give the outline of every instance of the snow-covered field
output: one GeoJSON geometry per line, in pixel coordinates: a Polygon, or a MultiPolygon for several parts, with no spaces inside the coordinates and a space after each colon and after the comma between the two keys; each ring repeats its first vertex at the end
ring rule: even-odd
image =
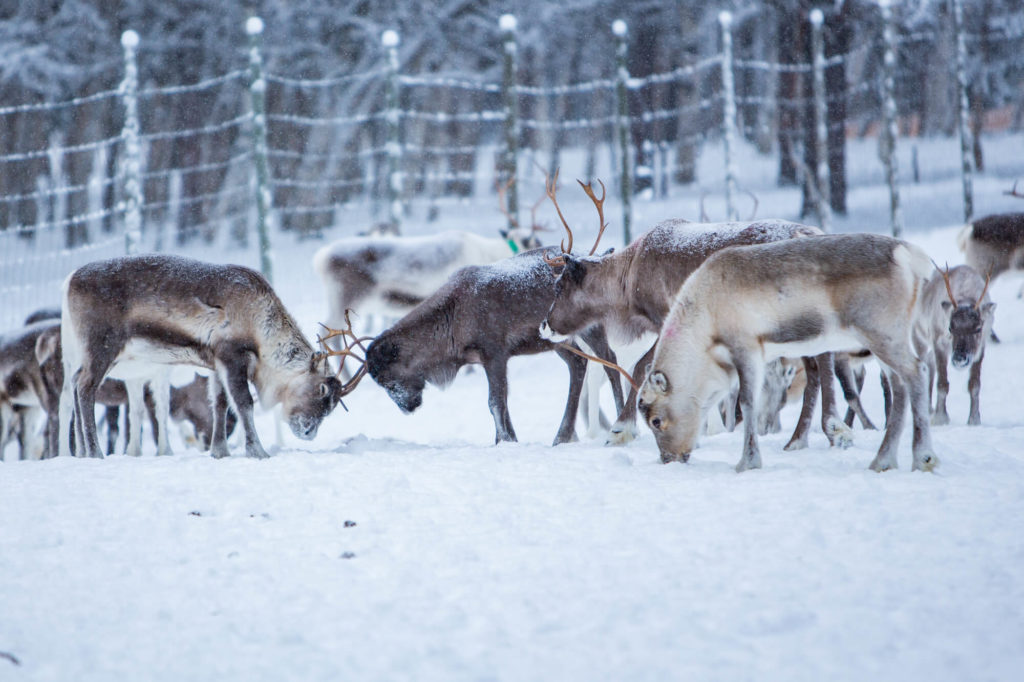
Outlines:
{"type": "MultiPolygon", "coordinates": [[[[0,464],[0,570],[0,679],[43,681],[144,680],[1015,680],[1024,668],[1024,331],[1024,302],[1016,297],[1022,280],[1007,276],[992,286],[1000,344],[989,346],[983,370],[982,426],[967,428],[966,372],[953,373],[949,407],[953,425],[932,431],[941,465],[935,474],[911,473],[908,428],[898,470],[879,475],[867,470],[882,435],[857,429],[855,447],[839,452],[815,431],[805,452],[783,452],[798,407],[783,412],[784,432],[762,439],[763,469],[737,475],[740,434],[708,436],[687,464],[662,465],[649,431],[627,448],[606,448],[599,439],[550,448],[564,402],[567,371],[553,354],[512,360],[510,411],[521,442],[494,446],[483,371],[461,374],[447,392],[428,387],[421,410],[406,417],[369,379],[326,421],[312,444],[290,437],[270,460],[211,460],[174,441],[176,456],[158,459],[150,442],[141,459],[10,461],[0,464]]],[[[960,225],[957,176],[903,188],[909,236],[940,262],[962,262],[953,240],[960,225]]],[[[281,295],[310,334],[326,308],[307,261],[318,245],[283,243],[277,255],[281,295]]],[[[851,212],[836,229],[886,231],[888,198],[883,187],[852,191],[851,212]]],[[[976,181],[978,214],[1022,206],[1001,194],[1013,181],[984,175],[976,181]]],[[[693,215],[693,196],[637,206],[637,226],[671,215],[693,215]]],[[[799,205],[795,192],[765,190],[758,215],[794,218],[799,205]]],[[[882,421],[877,374],[871,366],[864,401],[875,421],[882,421]]],[[[457,226],[467,227],[493,208],[469,207],[457,226]]],[[[271,415],[258,418],[265,445],[273,443],[271,415]]]]}

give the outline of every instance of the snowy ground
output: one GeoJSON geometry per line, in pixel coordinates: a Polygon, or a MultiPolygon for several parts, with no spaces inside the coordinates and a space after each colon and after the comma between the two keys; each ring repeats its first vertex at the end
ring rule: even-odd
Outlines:
{"type": "MultiPolygon", "coordinates": [[[[782,452],[787,432],[763,439],[764,469],[736,475],[740,435],[722,434],[705,439],[688,464],[661,465],[650,433],[625,448],[610,449],[597,439],[551,448],[564,400],[567,373],[554,355],[512,361],[510,412],[521,442],[494,447],[483,372],[463,373],[447,392],[428,388],[421,411],[405,417],[370,380],[327,420],[311,445],[289,437],[269,461],[213,460],[175,442],[176,456],[156,459],[151,444],[142,459],[10,461],[0,465],[0,496],[6,516],[0,538],[0,680],[667,680],[1018,680],[1024,661],[1024,532],[1024,419],[1019,382],[1024,375],[1024,302],[1016,298],[1021,279],[1006,277],[992,285],[1001,344],[989,347],[983,375],[982,426],[967,428],[966,373],[952,375],[951,425],[932,432],[941,465],[936,474],[910,473],[909,433],[901,449],[899,470],[879,475],[867,470],[881,434],[857,430],[853,449],[832,451],[818,431],[805,452],[782,452]]],[[[909,237],[941,262],[958,263],[959,179],[953,175],[904,190],[909,237]]],[[[322,299],[306,263],[316,244],[285,244],[278,255],[282,296],[309,332],[324,312],[322,299]]],[[[853,191],[850,214],[836,228],[886,230],[888,197],[882,188],[853,191]]],[[[979,214],[1012,207],[1006,178],[979,178],[979,214]]],[[[759,215],[793,218],[799,205],[795,193],[764,194],[759,215]]],[[[695,208],[692,198],[639,206],[637,225],[695,208]]],[[[873,370],[864,394],[868,411],[881,422],[880,393],[873,370]]],[[[270,415],[259,417],[266,444],[273,441],[270,415]]],[[[793,428],[796,406],[783,412],[784,429],[793,428]]]]}

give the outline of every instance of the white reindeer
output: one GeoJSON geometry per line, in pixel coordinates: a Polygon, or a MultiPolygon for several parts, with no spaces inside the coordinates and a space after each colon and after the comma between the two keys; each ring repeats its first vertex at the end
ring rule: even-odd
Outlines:
{"type": "Polygon", "coordinates": [[[913,469],[930,471],[939,463],[931,444],[928,414],[927,366],[913,349],[912,338],[924,288],[933,270],[927,254],[909,243],[873,234],[842,234],[726,248],[710,256],[683,284],[663,325],[648,377],[640,389],[639,411],[655,435],[663,461],[689,461],[706,411],[722,397],[735,373],[739,378],[739,401],[744,419],[744,445],[737,472],[762,466],[757,440],[759,395],[766,362],[778,357],[815,355],[829,351],[854,351],[867,347],[884,366],[893,389],[893,403],[883,441],[871,468],[877,472],[897,467],[896,449],[903,424],[908,390],[913,414],[913,469]]]}

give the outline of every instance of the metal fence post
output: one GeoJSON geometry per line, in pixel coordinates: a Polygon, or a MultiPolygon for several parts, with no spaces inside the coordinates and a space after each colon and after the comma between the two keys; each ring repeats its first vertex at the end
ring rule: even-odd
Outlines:
{"type": "Polygon", "coordinates": [[[615,20],[612,25],[612,30],[616,43],[616,87],[617,107],[616,124],[620,153],[620,187],[623,215],[623,234],[624,244],[631,243],[631,200],[633,189],[633,180],[632,173],[633,153],[630,136],[631,123],[630,119],[628,85],[630,77],[628,69],[628,27],[624,20],[615,20]]]}
{"type": "Polygon", "coordinates": [[[961,147],[964,220],[969,223],[973,216],[973,174],[974,166],[972,154],[973,142],[970,121],[966,66],[966,50],[962,0],[951,0],[953,21],[956,43],[956,83],[958,98],[958,122],[961,147]]]}
{"type": "Polygon", "coordinates": [[[737,110],[735,96],[733,61],[732,14],[725,10],[718,15],[721,28],[722,52],[723,123],[722,123],[725,172],[725,189],[727,220],[738,220],[738,213],[735,202],[736,187],[737,183],[733,156],[736,142],[736,124],[737,110]]]}
{"type": "Polygon", "coordinates": [[[257,230],[259,245],[261,271],[269,282],[273,283],[271,249],[269,238],[269,221],[272,202],[267,154],[267,138],[265,104],[266,84],[262,71],[261,42],[264,25],[260,17],[250,17],[246,22],[245,28],[249,38],[250,84],[252,127],[252,137],[256,177],[257,230]]]}
{"type": "Polygon", "coordinates": [[[881,0],[879,4],[883,22],[883,40],[884,44],[883,67],[883,116],[885,123],[880,139],[880,153],[886,169],[886,177],[890,192],[890,214],[892,235],[898,238],[902,235],[903,227],[902,211],[900,203],[898,161],[896,153],[896,147],[898,136],[898,118],[894,90],[894,85],[896,66],[896,47],[895,28],[889,0],[881,0]]]}
{"type": "Polygon", "coordinates": [[[399,34],[393,30],[387,30],[382,33],[381,41],[387,57],[386,76],[386,109],[385,114],[386,136],[388,214],[390,223],[398,232],[404,214],[403,195],[402,149],[400,135],[399,84],[398,73],[399,69],[398,48],[400,41],[399,34]]]}
{"type": "Polygon", "coordinates": [[[810,12],[810,16],[813,62],[813,85],[815,116],[815,128],[816,164],[814,181],[817,185],[816,198],[817,210],[821,229],[826,232],[831,232],[831,219],[830,172],[828,160],[827,127],[827,110],[824,73],[825,69],[823,30],[824,15],[820,9],[815,8],[810,12]]]}
{"type": "Polygon", "coordinates": [[[519,149],[519,101],[517,83],[517,18],[510,14],[503,14],[499,20],[499,27],[502,37],[504,56],[502,86],[504,113],[504,127],[505,147],[500,164],[498,182],[507,185],[506,191],[508,226],[510,231],[518,227],[518,190],[516,181],[519,149]]]}
{"type": "Polygon", "coordinates": [[[122,135],[124,143],[124,155],[122,166],[125,216],[125,252],[130,255],[138,253],[142,235],[142,218],[141,213],[143,202],[141,178],[142,153],[139,137],[138,100],[137,96],[138,80],[136,53],[140,36],[134,31],[129,29],[123,32],[121,39],[124,52],[125,71],[121,87],[121,92],[124,109],[124,121],[122,135]]]}

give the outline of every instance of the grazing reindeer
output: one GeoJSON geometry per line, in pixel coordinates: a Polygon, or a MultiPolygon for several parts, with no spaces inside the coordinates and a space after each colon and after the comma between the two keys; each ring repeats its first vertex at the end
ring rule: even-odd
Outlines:
{"type": "MultiPolygon", "coordinates": [[[[485,237],[474,233],[453,230],[424,236],[401,236],[386,234],[342,238],[319,249],[312,258],[313,268],[324,284],[328,303],[327,326],[336,327],[343,323],[346,311],[351,309],[356,313],[371,313],[393,318],[401,317],[441,286],[453,272],[464,266],[491,263],[508,257],[519,251],[540,247],[536,234],[537,225],[535,221],[529,230],[514,226],[512,231],[502,230],[500,238],[485,237]]],[[[504,213],[504,189],[499,188],[499,206],[504,213]]]]}
{"type": "MultiPolygon", "coordinates": [[[[1024,212],[1014,212],[985,216],[968,223],[959,233],[957,239],[958,246],[965,256],[965,262],[979,273],[988,273],[993,280],[1006,271],[1024,270],[1024,212]]],[[[1020,193],[1015,182],[1013,189],[1004,194],[1024,199],[1024,194],[1020,193]]]]}
{"type": "Polygon", "coordinates": [[[871,350],[889,374],[894,397],[882,444],[870,469],[881,471],[897,467],[896,451],[903,426],[908,390],[913,414],[913,469],[930,470],[939,464],[931,445],[928,414],[927,365],[914,352],[912,337],[917,316],[921,313],[923,292],[933,270],[925,252],[908,243],[875,234],[841,234],[726,248],[712,255],[683,283],[661,331],[650,373],[641,388],[639,410],[656,437],[663,462],[687,461],[696,443],[703,415],[728,386],[733,372],[739,376],[739,400],[744,419],[744,445],[737,471],[761,467],[756,428],[759,409],[758,389],[763,379],[765,362],[777,357],[818,354],[832,350],[871,350]]]}
{"type": "Polygon", "coordinates": [[[180,257],[159,254],[122,257],[88,264],[74,271],[64,282],[61,340],[65,378],[59,404],[61,454],[69,454],[72,401],[77,417],[74,431],[79,454],[101,458],[93,412],[98,386],[107,375],[119,378],[152,374],[152,364],[190,364],[214,370],[216,381],[211,382],[210,394],[215,414],[211,451],[214,457],[228,456],[225,427],[228,402],[238,417],[244,430],[247,457],[268,457],[255,430],[250,382],[256,387],[262,403],[269,407],[281,402],[286,420],[295,435],[306,440],[314,438],[320,424],[355,383],[343,385],[329,373],[326,353],[315,352],[266,280],[259,273],[238,265],[217,265],[180,257]]]}
{"type": "Polygon", "coordinates": [[[932,424],[943,425],[950,423],[945,403],[949,388],[948,365],[951,358],[953,367],[959,369],[970,367],[968,386],[970,395],[969,425],[980,425],[980,392],[982,363],[984,356],[986,338],[992,327],[995,305],[986,294],[990,279],[981,277],[972,267],[964,265],[936,272],[926,285],[923,296],[923,312],[918,321],[919,334],[915,339],[918,353],[927,359],[929,370],[929,392],[937,372],[937,392],[932,424]]]}
{"type": "MultiPolygon", "coordinates": [[[[538,327],[552,301],[556,272],[544,261],[558,251],[548,247],[522,253],[494,264],[465,267],[454,273],[444,285],[370,344],[365,357],[369,373],[404,412],[412,412],[422,404],[422,394],[427,382],[444,387],[453,381],[459,368],[467,364],[483,364],[489,388],[488,404],[495,423],[495,442],[516,440],[507,405],[507,362],[513,356],[555,350],[569,367],[570,385],[566,408],[553,444],[575,441],[575,421],[586,365],[585,359],[539,336],[538,327]]],[[[607,342],[600,327],[582,334],[583,340],[600,355],[608,356],[607,342]]]]}
{"type": "MultiPolygon", "coordinates": [[[[594,256],[606,224],[599,207],[600,227],[597,240],[586,258],[571,254],[573,234],[560,210],[558,214],[568,234],[568,242],[556,262],[564,268],[556,283],[554,301],[541,327],[541,335],[552,340],[564,339],[596,323],[602,324],[613,338],[629,341],[637,339],[646,332],[657,333],[669,311],[674,296],[683,282],[710,254],[729,246],[761,243],[822,235],[819,228],[778,220],[731,223],[694,224],[677,219],[663,221],[618,252],[610,251],[601,256],[594,256]]],[[[831,443],[848,447],[853,437],[835,411],[831,380],[831,359],[822,358],[808,366],[815,376],[804,396],[805,401],[799,424],[786,449],[806,448],[806,437],[820,385],[823,395],[822,425],[831,443]],[[827,361],[822,369],[827,380],[819,383],[817,377],[818,365],[827,361]]],[[[636,391],[631,391],[609,437],[609,444],[624,444],[636,436],[636,391]]],[[[632,373],[635,386],[643,380],[654,352],[653,344],[636,364],[632,373]]],[[[599,205],[591,186],[580,182],[581,186],[595,204],[599,205]]],[[[555,192],[555,182],[548,182],[548,194],[557,207],[555,192]]],[[[727,407],[726,422],[729,427],[732,416],[727,407]]]]}
{"type": "Polygon", "coordinates": [[[0,337],[0,458],[9,436],[17,435],[21,451],[20,456],[24,459],[46,454],[45,448],[34,442],[35,426],[43,406],[45,388],[35,358],[35,346],[39,335],[56,323],[43,321],[34,323],[0,337]]]}

